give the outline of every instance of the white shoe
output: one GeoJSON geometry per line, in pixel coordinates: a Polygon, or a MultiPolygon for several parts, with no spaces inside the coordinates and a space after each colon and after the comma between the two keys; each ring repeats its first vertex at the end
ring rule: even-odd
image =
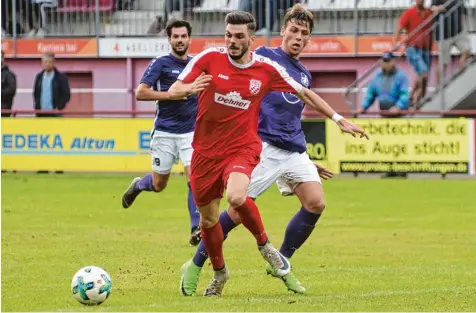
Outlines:
{"type": "Polygon", "coordinates": [[[228,268],[225,266],[222,270],[216,271],[214,272],[214,276],[211,281],[209,285],[206,289],[203,295],[204,296],[221,296],[224,286],[230,276],[228,268]]]}
{"type": "Polygon", "coordinates": [[[275,272],[277,276],[282,277],[290,273],[291,269],[291,265],[288,259],[285,257],[268,241],[264,246],[258,246],[259,251],[263,257],[271,266],[275,272]]]}

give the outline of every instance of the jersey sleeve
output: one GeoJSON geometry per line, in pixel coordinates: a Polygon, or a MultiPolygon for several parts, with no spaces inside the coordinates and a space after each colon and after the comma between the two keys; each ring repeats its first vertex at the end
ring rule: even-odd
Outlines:
{"type": "Polygon", "coordinates": [[[270,62],[271,71],[268,72],[271,76],[270,91],[279,91],[292,93],[299,94],[303,88],[301,84],[297,82],[287,73],[286,69],[277,63],[273,61],[270,62]]]}
{"type": "Polygon", "coordinates": [[[144,73],[140,81],[140,83],[142,83],[146,84],[150,87],[154,86],[157,82],[159,80],[162,69],[162,63],[160,58],[153,58],[155,59],[151,60],[144,73]]]}
{"type": "Polygon", "coordinates": [[[400,27],[406,29],[408,25],[408,14],[407,12],[409,11],[404,11],[400,18],[399,23],[400,27]]]}
{"type": "Polygon", "coordinates": [[[180,75],[179,74],[178,80],[180,80],[187,84],[187,83],[191,83],[202,73],[208,73],[208,68],[211,63],[212,58],[216,55],[216,48],[211,48],[206,50],[205,50],[200,53],[193,58],[187,65],[180,75]]]}

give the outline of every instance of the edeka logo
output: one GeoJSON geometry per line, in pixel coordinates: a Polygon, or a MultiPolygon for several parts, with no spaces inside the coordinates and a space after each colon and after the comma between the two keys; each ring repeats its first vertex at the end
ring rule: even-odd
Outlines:
{"type": "Polygon", "coordinates": [[[91,137],[74,137],[69,141],[64,140],[60,134],[11,134],[7,133],[2,135],[2,149],[31,150],[61,150],[65,149],[72,150],[114,150],[115,146],[115,139],[102,139],[91,137]]]}
{"type": "Polygon", "coordinates": [[[234,92],[230,92],[225,95],[219,94],[220,93],[215,93],[215,102],[221,104],[231,107],[247,110],[249,108],[251,101],[242,99],[241,95],[237,92],[233,91],[234,92]]]}
{"type": "Polygon", "coordinates": [[[141,150],[145,150],[150,149],[150,145],[151,135],[150,131],[139,131],[139,135],[138,142],[140,151],[141,150]]]}

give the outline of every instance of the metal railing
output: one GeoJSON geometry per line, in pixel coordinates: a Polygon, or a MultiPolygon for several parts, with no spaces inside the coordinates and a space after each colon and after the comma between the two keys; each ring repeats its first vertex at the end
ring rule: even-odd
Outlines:
{"type": "MultiPolygon", "coordinates": [[[[29,117],[35,117],[36,114],[46,114],[51,115],[56,114],[71,117],[85,118],[98,117],[107,117],[116,118],[120,117],[129,118],[148,118],[153,117],[157,111],[135,110],[137,109],[125,110],[77,110],[67,109],[67,110],[6,110],[1,110],[2,118],[29,117]]],[[[403,115],[419,117],[438,116],[443,115],[457,117],[455,116],[476,117],[476,110],[456,110],[448,111],[440,110],[420,112],[420,111],[408,110],[396,113],[394,112],[388,112],[387,116],[398,115],[405,114],[403,115]]],[[[342,111],[337,113],[349,118],[355,116],[357,112],[355,111],[342,111]]],[[[369,112],[359,115],[361,117],[381,117],[369,112]]]]}
{"type": "MultiPolygon", "coordinates": [[[[239,9],[251,12],[256,16],[258,27],[258,34],[270,36],[279,34],[285,11],[296,2],[301,2],[314,14],[315,22],[314,35],[344,35],[357,36],[363,34],[391,34],[402,11],[411,5],[412,0],[242,0],[34,0],[2,0],[2,31],[5,37],[24,37],[77,36],[85,37],[120,36],[149,36],[164,35],[164,25],[170,16],[185,18],[192,23],[195,35],[223,35],[223,20],[226,13],[239,9]]],[[[470,30],[476,31],[476,3],[471,0],[468,19],[470,30]]]]}
{"type": "MultiPolygon", "coordinates": [[[[460,7],[454,4],[463,0],[453,0],[445,2],[444,7],[448,10],[443,13],[434,13],[428,18],[402,41],[395,46],[392,50],[400,60],[404,55],[404,53],[398,54],[401,49],[405,47],[409,40],[415,40],[432,32],[438,29],[440,36],[445,32],[451,32],[451,28],[448,30],[444,23],[452,25],[459,22],[459,15],[454,16],[456,12],[460,7]],[[414,36],[431,24],[431,26],[417,37],[414,36]],[[447,19],[451,20],[448,23],[447,19]]],[[[358,111],[357,107],[359,103],[364,96],[363,89],[366,89],[376,71],[380,68],[381,61],[376,61],[365,73],[359,77],[350,85],[346,89],[344,93],[344,97],[346,101],[353,110],[358,111]]],[[[440,109],[445,110],[445,87],[461,70],[455,71],[453,66],[444,66],[444,58],[438,57],[438,68],[437,72],[447,74],[441,79],[438,80],[436,88],[432,88],[434,92],[430,92],[427,99],[431,99],[436,93],[439,93],[442,108],[440,109]],[[444,78],[450,76],[449,80],[444,78]]],[[[438,55],[442,55],[442,48],[443,38],[438,36],[438,55]]],[[[469,32],[469,28],[467,25],[463,33],[469,32]]]]}

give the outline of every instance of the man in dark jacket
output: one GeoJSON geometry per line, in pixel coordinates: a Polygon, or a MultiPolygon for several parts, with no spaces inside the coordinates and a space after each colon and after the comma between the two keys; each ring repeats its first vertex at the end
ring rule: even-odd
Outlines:
{"type": "Polygon", "coordinates": [[[33,96],[35,110],[41,110],[47,112],[37,113],[36,117],[60,117],[62,114],[50,113],[46,111],[63,110],[66,106],[70,99],[70,88],[67,76],[59,71],[54,67],[54,55],[50,53],[44,53],[42,60],[44,70],[37,74],[34,81],[33,96]]]}
{"type": "MultiPolygon", "coordinates": [[[[17,87],[16,84],[16,77],[14,73],[9,69],[7,65],[4,64],[4,53],[2,50],[1,55],[1,110],[11,110],[12,108],[14,96],[15,96],[17,87]]],[[[9,117],[11,113],[2,113],[1,116],[4,117],[9,117]]]]}

